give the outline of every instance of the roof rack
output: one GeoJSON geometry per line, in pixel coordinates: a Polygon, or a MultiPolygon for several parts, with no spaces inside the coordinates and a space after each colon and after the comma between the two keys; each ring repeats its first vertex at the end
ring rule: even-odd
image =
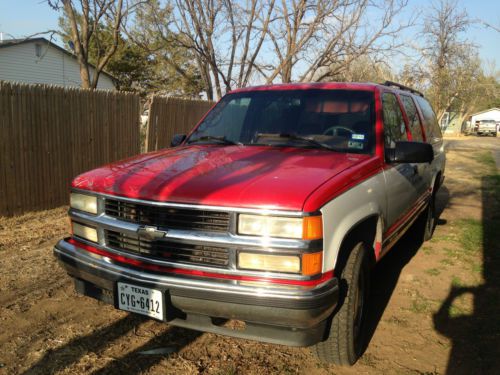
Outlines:
{"type": "Polygon", "coordinates": [[[386,81],[382,84],[385,86],[393,86],[398,88],[402,90],[409,91],[422,97],[424,97],[424,95],[420,92],[407,86],[394,82],[390,81],[386,81]]]}

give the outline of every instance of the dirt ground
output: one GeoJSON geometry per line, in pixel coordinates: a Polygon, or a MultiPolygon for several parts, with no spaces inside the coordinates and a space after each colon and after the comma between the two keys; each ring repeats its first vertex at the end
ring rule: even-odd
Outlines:
{"type": "Polygon", "coordinates": [[[353,368],[345,368],[323,365],[305,348],[289,348],[185,330],[115,310],[111,307],[75,294],[71,280],[58,266],[52,255],[52,245],[66,234],[68,224],[65,207],[14,218],[0,218],[0,375],[25,373],[30,374],[274,374],[478,374],[497,373],[500,363],[500,296],[498,287],[500,263],[500,179],[490,151],[500,152],[500,139],[461,138],[447,142],[448,160],[445,183],[438,196],[440,217],[433,240],[422,245],[411,235],[406,235],[374,270],[369,317],[369,342],[365,353],[353,368]]]}

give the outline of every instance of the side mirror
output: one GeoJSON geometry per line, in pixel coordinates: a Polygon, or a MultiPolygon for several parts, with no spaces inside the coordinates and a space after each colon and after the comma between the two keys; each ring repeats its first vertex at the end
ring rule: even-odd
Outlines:
{"type": "Polygon", "coordinates": [[[177,134],[173,136],[170,146],[172,147],[176,147],[180,145],[186,138],[186,135],[184,134],[177,134]]]}
{"type": "Polygon", "coordinates": [[[433,148],[430,144],[421,142],[405,141],[397,141],[395,148],[387,150],[387,156],[388,162],[395,163],[430,163],[434,159],[434,155],[433,148]]]}

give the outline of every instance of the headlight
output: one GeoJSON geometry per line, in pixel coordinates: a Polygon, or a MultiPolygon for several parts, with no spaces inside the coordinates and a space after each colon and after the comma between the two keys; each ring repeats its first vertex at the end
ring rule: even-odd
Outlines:
{"type": "Polygon", "coordinates": [[[70,198],[70,205],[72,208],[94,214],[97,214],[97,198],[94,196],[84,194],[76,193],[71,193],[70,198]]]}
{"type": "Polygon", "coordinates": [[[72,229],[73,235],[86,239],[93,242],[98,242],[98,239],[97,230],[94,228],[87,226],[74,222],[72,222],[72,229]]]}
{"type": "Polygon", "coordinates": [[[240,252],[238,255],[238,269],[244,269],[262,271],[268,271],[292,273],[300,273],[306,276],[315,275],[322,272],[322,252],[302,254],[302,256],[298,255],[279,255],[258,253],[240,252]]]}
{"type": "Polygon", "coordinates": [[[317,239],[322,238],[322,221],[321,216],[312,216],[296,218],[258,215],[240,214],[238,221],[238,233],[241,234],[270,237],[277,237],[299,239],[317,239]]]}
{"type": "Polygon", "coordinates": [[[238,268],[244,269],[255,270],[268,271],[285,272],[296,273],[300,272],[300,256],[272,255],[240,252],[238,258],[238,268]]]}

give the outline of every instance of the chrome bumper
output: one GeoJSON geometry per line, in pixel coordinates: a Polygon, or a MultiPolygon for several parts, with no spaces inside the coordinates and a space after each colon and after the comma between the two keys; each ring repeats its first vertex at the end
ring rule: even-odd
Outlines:
{"type": "Polygon", "coordinates": [[[224,279],[197,278],[178,275],[170,276],[138,270],[114,263],[108,258],[88,252],[62,239],[54,248],[54,254],[68,273],[73,278],[78,292],[117,306],[116,285],[118,281],[132,283],[161,290],[168,296],[169,308],[164,319],[168,324],[204,331],[267,342],[297,346],[306,346],[314,344],[323,339],[327,321],[337,304],[339,290],[337,279],[333,278],[313,287],[303,286],[280,286],[273,284],[261,284],[224,279]],[[235,319],[244,321],[246,326],[245,330],[233,330],[213,323],[215,318],[235,319]]]}

